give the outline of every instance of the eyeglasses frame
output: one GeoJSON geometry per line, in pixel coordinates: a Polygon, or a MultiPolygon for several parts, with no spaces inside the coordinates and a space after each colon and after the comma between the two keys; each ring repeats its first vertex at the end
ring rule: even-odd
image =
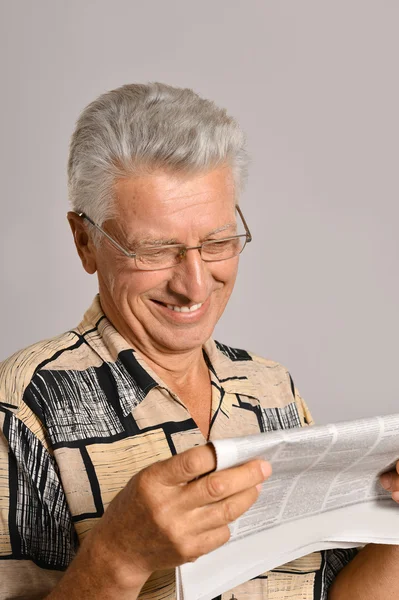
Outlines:
{"type": "MultiPolygon", "coordinates": [[[[188,250],[199,249],[201,258],[204,262],[219,262],[229,259],[207,260],[202,258],[202,253],[201,253],[203,245],[209,242],[221,242],[236,238],[245,236],[246,240],[244,245],[238,254],[231,257],[238,256],[244,249],[247,243],[252,242],[252,235],[238,203],[235,207],[241,219],[245,229],[245,234],[240,234],[217,240],[212,240],[206,241],[197,246],[186,246],[183,244],[174,244],[159,246],[149,245],[145,248],[156,248],[169,247],[167,248],[181,247],[185,252],[181,255],[184,259],[188,250]]],[[[163,270],[177,265],[171,265],[171,266],[152,269],[143,269],[137,266],[136,257],[138,253],[131,253],[122,246],[100,226],[93,221],[90,217],[83,212],[75,212],[79,217],[87,221],[99,231],[117,248],[128,258],[134,259],[135,263],[137,269],[143,271],[150,271],[163,270]]]]}

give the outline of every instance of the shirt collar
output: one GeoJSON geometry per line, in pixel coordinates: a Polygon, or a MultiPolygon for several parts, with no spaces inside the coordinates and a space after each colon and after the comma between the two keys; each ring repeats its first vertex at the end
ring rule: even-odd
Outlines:
{"type": "Polygon", "coordinates": [[[259,390],[258,385],[255,381],[258,370],[254,367],[254,363],[251,354],[245,351],[233,349],[218,342],[210,338],[204,345],[204,350],[208,358],[211,371],[217,379],[220,386],[228,393],[244,395],[257,398],[259,390]]]}
{"type": "MultiPolygon", "coordinates": [[[[77,330],[79,334],[85,337],[86,341],[105,363],[114,363],[119,359],[138,385],[144,398],[152,388],[158,386],[169,390],[163,381],[149,366],[144,359],[124,338],[114,327],[105,315],[102,309],[98,293],[94,299],[92,304],[86,312],[77,330]]],[[[255,397],[257,385],[253,378],[254,370],[252,356],[245,351],[235,350],[216,342],[211,337],[203,346],[204,353],[211,375],[211,380],[228,393],[245,395],[255,397]]]]}

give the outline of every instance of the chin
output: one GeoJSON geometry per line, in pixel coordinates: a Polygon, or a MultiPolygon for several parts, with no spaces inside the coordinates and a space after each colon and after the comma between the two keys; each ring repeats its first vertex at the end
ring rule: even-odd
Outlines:
{"type": "Polygon", "coordinates": [[[162,339],[161,344],[163,347],[177,353],[182,352],[193,350],[197,348],[201,348],[207,340],[212,336],[213,328],[206,332],[201,332],[201,334],[193,335],[193,332],[187,331],[178,335],[169,336],[162,339]]]}

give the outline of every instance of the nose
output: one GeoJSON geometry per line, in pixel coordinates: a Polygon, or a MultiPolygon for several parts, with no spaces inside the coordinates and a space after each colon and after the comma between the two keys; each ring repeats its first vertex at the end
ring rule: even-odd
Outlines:
{"type": "Polygon", "coordinates": [[[169,286],[172,292],[185,297],[191,302],[198,303],[203,302],[207,299],[209,291],[211,278],[208,265],[202,260],[198,249],[189,249],[182,259],[181,263],[173,268],[173,274],[169,282],[169,286]]]}

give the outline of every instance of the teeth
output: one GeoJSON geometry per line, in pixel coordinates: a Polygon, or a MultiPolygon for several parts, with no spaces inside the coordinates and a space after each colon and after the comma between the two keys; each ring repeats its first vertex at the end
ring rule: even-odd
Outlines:
{"type": "Polygon", "coordinates": [[[179,307],[174,305],[170,305],[168,304],[165,306],[170,309],[175,311],[176,312],[193,312],[197,310],[201,307],[203,303],[198,303],[200,304],[196,304],[191,307],[185,306],[179,307]]]}

